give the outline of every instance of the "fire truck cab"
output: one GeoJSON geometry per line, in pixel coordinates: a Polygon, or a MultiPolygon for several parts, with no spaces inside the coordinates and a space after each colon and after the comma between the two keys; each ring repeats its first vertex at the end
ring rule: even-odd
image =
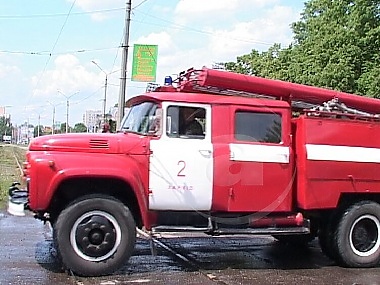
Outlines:
{"type": "Polygon", "coordinates": [[[121,129],[127,131],[133,130],[142,134],[151,127],[155,131],[148,131],[152,136],[149,140],[149,189],[148,202],[150,210],[246,212],[257,211],[275,212],[292,210],[291,188],[293,173],[293,155],[291,151],[291,127],[290,106],[287,102],[239,97],[227,97],[220,101],[213,95],[186,94],[186,98],[173,96],[173,93],[161,92],[152,92],[149,98],[145,95],[136,97],[130,101],[131,109],[121,129]],[[185,129],[187,124],[197,124],[201,130],[194,133],[185,129]],[[140,126],[149,120],[154,125],[140,126]],[[148,119],[151,113],[154,118],[148,119]],[[158,112],[160,117],[154,116],[158,112]],[[141,133],[141,128],[146,129],[141,133]]]}

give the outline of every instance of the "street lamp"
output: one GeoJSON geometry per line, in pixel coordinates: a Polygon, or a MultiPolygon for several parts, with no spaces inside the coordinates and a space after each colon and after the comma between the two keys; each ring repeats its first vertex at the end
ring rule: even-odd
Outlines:
{"type": "Polygon", "coordinates": [[[40,114],[38,114],[38,118],[37,131],[37,137],[41,136],[40,135],[40,114]]]}
{"type": "Polygon", "coordinates": [[[106,73],[94,60],[90,61],[97,66],[105,75],[105,83],[104,88],[105,88],[104,92],[103,107],[103,116],[104,124],[106,121],[106,100],[108,79],[108,75],[109,75],[118,71],[118,70],[113,71],[109,73],[106,73]]]}
{"type": "Polygon", "coordinates": [[[53,104],[52,102],[48,101],[47,102],[53,107],[52,118],[52,130],[51,134],[54,134],[55,120],[55,107],[60,104],[53,104]]]}
{"type": "Polygon", "coordinates": [[[59,90],[58,89],[58,93],[59,93],[65,97],[66,99],[66,133],[68,133],[69,116],[69,99],[74,95],[80,92],[78,91],[74,93],[69,96],[68,96],[59,90]]]}
{"type": "Polygon", "coordinates": [[[104,88],[105,88],[104,92],[103,107],[103,119],[105,124],[106,120],[106,100],[107,88],[108,74],[93,60],[92,59],[92,63],[96,65],[105,75],[105,83],[104,88]]]}

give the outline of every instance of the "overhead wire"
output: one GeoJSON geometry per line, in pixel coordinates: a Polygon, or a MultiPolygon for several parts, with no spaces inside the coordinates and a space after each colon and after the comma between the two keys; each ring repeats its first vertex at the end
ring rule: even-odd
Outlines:
{"type": "MultiPolygon", "coordinates": [[[[114,58],[113,64],[112,65],[111,72],[113,72],[114,68],[115,67],[117,58],[118,58],[120,49],[122,46],[125,34],[124,31],[123,32],[118,49],[117,48],[116,54],[114,58]]],[[[137,5],[131,8],[132,14],[134,10],[149,0],[145,0],[143,1],[137,5]]]]}
{"type": "MultiPolygon", "coordinates": [[[[175,23],[171,21],[165,19],[149,14],[143,12],[139,10],[138,11],[139,13],[151,18],[159,20],[163,22],[168,23],[172,25],[171,29],[181,30],[186,31],[190,31],[195,33],[202,34],[210,36],[215,36],[213,32],[210,32],[184,25],[175,23]]],[[[272,43],[266,42],[254,40],[255,39],[245,39],[233,37],[229,37],[227,38],[242,42],[258,44],[266,45],[270,46],[274,44],[272,43]]],[[[166,25],[161,25],[156,23],[148,23],[144,21],[141,21],[135,20],[135,22],[138,22],[152,25],[157,26],[161,26],[167,28],[169,27],[166,25]]]]}
{"type": "MultiPolygon", "coordinates": [[[[33,89],[36,90],[40,84],[42,79],[44,76],[52,56],[63,54],[72,53],[79,53],[99,51],[104,50],[117,49],[115,57],[113,63],[112,70],[114,69],[118,55],[119,50],[121,45],[117,47],[102,48],[92,49],[86,49],[70,51],[60,52],[54,53],[55,50],[70,16],[88,14],[103,13],[119,11],[125,8],[120,8],[99,10],[88,12],[76,13],[72,13],[73,8],[76,4],[76,0],[74,0],[71,5],[68,13],[62,14],[52,14],[38,15],[16,16],[0,16],[0,20],[3,19],[16,19],[37,18],[56,17],[60,17],[65,16],[65,19],[58,34],[51,50],[47,51],[20,51],[0,50],[0,53],[19,54],[39,56],[48,56],[43,69],[39,76],[37,81],[33,89]]],[[[102,87],[99,88],[99,89],[93,92],[84,98],[71,104],[78,104],[90,98],[96,94],[102,87]]],[[[27,103],[24,107],[25,111],[30,105],[30,101],[33,95],[33,92],[28,96],[27,103]]],[[[133,10],[149,0],[144,0],[138,5],[132,8],[133,10]]]]}
{"type": "MultiPolygon", "coordinates": [[[[131,8],[132,14],[134,10],[149,0],[145,0],[135,6],[131,8]]],[[[118,49],[115,56],[112,68],[111,70],[113,70],[114,67],[118,56],[119,54],[119,49],[118,49]]],[[[123,32],[122,37],[120,41],[119,48],[122,47],[123,42],[125,34],[123,30],[123,32]]]]}
{"type": "MultiPolygon", "coordinates": [[[[160,26],[176,30],[181,30],[193,32],[210,36],[215,36],[212,32],[205,31],[184,25],[177,24],[173,22],[150,14],[137,9],[141,5],[150,0],[145,0],[131,9],[145,16],[143,17],[148,17],[159,20],[165,23],[170,23],[171,27],[166,26],[168,25],[161,25],[156,22],[152,23],[148,22],[144,19],[141,21],[135,19],[131,21],[136,23],[140,23],[148,25],[160,26]]],[[[112,47],[93,49],[83,49],[79,50],[67,51],[56,53],[49,51],[20,51],[0,50],[0,53],[18,54],[33,55],[57,55],[71,53],[77,53],[97,51],[105,50],[110,49],[118,49],[121,45],[121,41],[119,47],[112,47]]],[[[231,39],[242,42],[259,44],[271,46],[274,43],[259,41],[252,39],[245,39],[233,37],[228,37],[231,39]]],[[[125,8],[117,8],[113,9],[109,9],[99,10],[89,12],[77,13],[71,13],[70,15],[90,14],[119,11],[125,8]]],[[[65,15],[67,21],[67,14],[52,14],[43,16],[61,16],[65,15]]],[[[0,20],[3,17],[13,17],[11,16],[0,16],[0,20]]],[[[114,62],[114,64],[118,55],[118,50],[114,62]]],[[[39,15],[35,15],[36,17],[39,15]]]]}
{"type": "MultiPolygon", "coordinates": [[[[21,52],[19,51],[15,52],[9,51],[0,51],[4,53],[18,53],[32,55],[44,55],[49,57],[46,62],[43,70],[39,77],[37,82],[35,88],[36,89],[40,83],[46,71],[48,65],[52,56],[61,54],[72,53],[80,53],[92,51],[97,51],[117,48],[117,52],[115,57],[113,66],[115,65],[119,48],[119,47],[106,48],[98,49],[81,50],[71,51],[62,53],[53,53],[56,47],[64,29],[67,23],[69,16],[73,14],[91,14],[89,13],[72,13],[72,10],[77,0],[74,0],[70,8],[68,13],[65,14],[66,16],[65,20],[60,30],[52,48],[50,51],[34,52],[21,52]]],[[[100,88],[89,95],[76,103],[77,104],[86,100],[91,97],[98,92],[102,88],[100,88]]],[[[90,12],[93,13],[106,12],[119,10],[121,9],[109,9],[99,11],[101,10],[90,12]]],[[[53,15],[39,15],[44,17],[51,16],[61,16],[64,14],[57,14],[53,15]]],[[[28,103],[29,103],[31,96],[29,95],[28,103]]],[[[146,2],[147,0],[143,1],[146,2]]]]}
{"type": "MultiPolygon", "coordinates": [[[[49,51],[18,51],[0,50],[0,53],[21,54],[37,56],[48,56],[43,70],[38,79],[34,89],[37,89],[46,71],[52,56],[70,53],[79,53],[94,52],[98,51],[116,49],[116,53],[113,62],[111,71],[113,70],[116,64],[117,59],[119,55],[119,50],[122,44],[117,47],[75,50],[62,52],[54,52],[57,46],[61,36],[70,16],[87,14],[106,13],[116,12],[126,9],[124,8],[117,8],[83,12],[71,12],[77,1],[75,0],[72,3],[68,13],[62,14],[29,15],[29,16],[0,16],[0,19],[10,19],[48,17],[61,17],[65,16],[65,20],[60,30],[51,50],[49,51]]],[[[145,0],[132,8],[132,12],[141,14],[145,17],[140,21],[135,19],[131,21],[137,23],[141,23],[147,25],[161,26],[159,23],[149,23],[146,19],[147,17],[161,21],[163,23],[169,23],[170,26],[162,24],[163,27],[173,29],[183,30],[202,34],[210,36],[215,36],[212,32],[205,31],[184,25],[177,24],[166,19],[158,17],[138,8],[150,0],[145,0]]],[[[233,39],[244,42],[271,45],[273,44],[254,40],[241,39],[235,38],[233,39]]],[[[81,102],[91,97],[102,88],[101,88],[80,101],[81,102]]],[[[28,102],[31,98],[31,95],[29,95],[28,102]]]]}
{"type": "MultiPolygon", "coordinates": [[[[49,63],[56,46],[60,38],[64,28],[65,27],[72,10],[76,2],[76,0],[74,0],[67,14],[64,22],[53,45],[53,46],[49,54],[49,56],[46,62],[42,72],[39,77],[35,86],[35,90],[38,87],[46,71],[46,69],[49,63]]],[[[31,97],[30,95],[29,98],[28,103],[31,97]]]]}
{"type": "Polygon", "coordinates": [[[82,53],[93,52],[109,50],[115,49],[119,49],[120,47],[118,46],[116,47],[99,48],[91,49],[71,50],[61,52],[41,51],[36,52],[32,51],[14,51],[4,50],[0,50],[0,53],[17,54],[31,55],[42,56],[52,56],[66,54],[71,53],[69,54],[82,53]]]}
{"type": "MultiPolygon", "coordinates": [[[[39,18],[45,18],[58,17],[62,17],[67,16],[67,13],[58,13],[56,14],[46,14],[26,15],[0,15],[0,20],[3,19],[15,19],[20,20],[18,19],[39,18]]],[[[97,10],[82,12],[77,12],[71,13],[71,16],[83,15],[90,14],[107,13],[118,12],[125,9],[126,8],[114,8],[112,9],[105,9],[97,10]]]]}
{"type": "Polygon", "coordinates": [[[132,6],[132,10],[137,8],[149,0],[143,0],[142,2],[133,7],[132,6]]]}

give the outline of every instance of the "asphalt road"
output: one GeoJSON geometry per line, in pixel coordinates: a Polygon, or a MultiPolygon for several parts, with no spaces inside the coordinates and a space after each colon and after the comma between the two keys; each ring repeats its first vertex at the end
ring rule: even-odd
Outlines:
{"type": "Polygon", "coordinates": [[[83,278],[63,271],[54,256],[55,252],[52,246],[50,227],[30,216],[22,217],[13,217],[4,212],[0,212],[0,284],[74,284],[78,285],[97,284],[105,285],[120,284],[217,284],[371,284],[380,284],[380,268],[362,269],[350,269],[338,267],[321,253],[317,242],[313,242],[308,248],[285,246],[268,236],[260,237],[216,237],[212,238],[202,235],[164,235],[158,239],[168,248],[156,247],[156,256],[152,255],[149,240],[138,238],[135,253],[122,269],[110,276],[94,278],[83,278]]]}

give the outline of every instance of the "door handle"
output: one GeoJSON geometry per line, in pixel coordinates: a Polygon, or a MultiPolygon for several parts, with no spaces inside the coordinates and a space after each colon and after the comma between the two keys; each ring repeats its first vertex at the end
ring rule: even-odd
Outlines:
{"type": "Polygon", "coordinates": [[[200,154],[204,157],[209,158],[211,157],[212,151],[210,150],[199,150],[200,154]]]}

